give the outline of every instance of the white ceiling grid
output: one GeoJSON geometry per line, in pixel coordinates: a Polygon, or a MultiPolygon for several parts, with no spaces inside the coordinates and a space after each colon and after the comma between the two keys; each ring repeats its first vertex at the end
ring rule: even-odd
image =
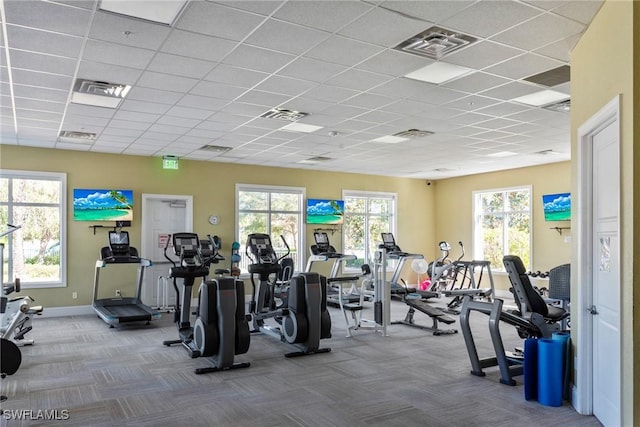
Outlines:
{"type": "MultiPolygon", "coordinates": [[[[513,102],[514,98],[549,88],[524,81],[526,77],[568,64],[570,51],[599,8],[602,0],[554,1],[523,0],[429,1],[319,1],[212,1],[190,0],[171,26],[102,11],[98,0],[0,0],[2,27],[0,71],[0,143],[7,144],[147,156],[175,155],[186,159],[435,179],[568,160],[570,156],[569,114],[513,102]],[[439,60],[472,69],[471,73],[438,85],[410,79],[404,76],[435,61],[393,49],[397,44],[435,25],[475,37],[478,41],[439,60]],[[76,78],[132,85],[130,92],[116,109],[70,103],[76,78]],[[323,127],[310,134],[279,129],[290,122],[259,117],[275,107],[310,113],[297,122],[323,127]],[[394,144],[371,141],[410,129],[430,131],[435,134],[394,144]],[[62,130],[96,133],[93,141],[59,138],[62,130]],[[227,153],[201,149],[204,145],[232,147],[227,153]],[[318,164],[298,163],[316,156],[330,158],[318,164]],[[496,157],[496,153],[513,152],[515,156],[496,157]]],[[[570,95],[569,82],[549,89],[570,95]]]]}

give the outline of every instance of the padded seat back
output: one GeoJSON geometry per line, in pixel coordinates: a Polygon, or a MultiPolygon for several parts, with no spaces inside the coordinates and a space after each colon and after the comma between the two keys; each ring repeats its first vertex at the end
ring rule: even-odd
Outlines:
{"type": "Polygon", "coordinates": [[[508,274],[516,301],[522,313],[530,312],[537,313],[546,318],[549,313],[548,306],[542,297],[533,287],[526,272],[524,265],[520,257],[513,255],[508,255],[503,257],[503,263],[508,274]]]}

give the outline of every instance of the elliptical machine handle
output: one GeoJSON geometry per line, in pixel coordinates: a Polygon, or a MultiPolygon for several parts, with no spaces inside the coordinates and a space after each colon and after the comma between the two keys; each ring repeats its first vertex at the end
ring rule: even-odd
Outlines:
{"type": "Polygon", "coordinates": [[[168,261],[172,263],[173,267],[176,267],[176,262],[168,256],[167,251],[167,249],[171,240],[172,234],[169,234],[167,238],[167,241],[163,250],[163,253],[165,257],[168,261]]]}

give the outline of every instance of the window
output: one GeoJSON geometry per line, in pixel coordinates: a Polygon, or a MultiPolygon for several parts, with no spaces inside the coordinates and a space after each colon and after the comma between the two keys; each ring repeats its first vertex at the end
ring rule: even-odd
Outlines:
{"type": "Polygon", "coordinates": [[[474,240],[473,244],[474,252],[474,258],[491,261],[492,270],[505,271],[502,259],[504,255],[516,255],[521,258],[525,266],[530,269],[531,263],[531,187],[526,187],[490,190],[473,193],[474,203],[474,240]]]}
{"type": "Polygon", "coordinates": [[[302,270],[303,252],[299,248],[304,248],[304,223],[303,204],[305,193],[303,188],[292,187],[256,186],[236,184],[237,218],[237,240],[240,244],[240,252],[242,259],[240,267],[242,273],[247,273],[248,261],[244,255],[247,236],[252,233],[265,233],[270,235],[276,253],[280,256],[286,254],[286,248],[280,236],[284,237],[291,250],[290,257],[294,259],[296,270],[302,270]]]}
{"type": "Polygon", "coordinates": [[[3,282],[13,282],[17,277],[24,288],[36,288],[65,286],[66,273],[65,250],[66,194],[66,174],[1,170],[0,175],[0,227],[4,233],[7,229],[6,223],[21,227],[16,231],[0,237],[0,243],[4,244],[3,282]]]}
{"type": "Polygon", "coordinates": [[[381,233],[386,232],[395,233],[396,203],[396,195],[392,193],[364,192],[351,191],[345,190],[342,195],[345,202],[345,219],[343,231],[343,253],[356,255],[358,259],[345,262],[346,267],[359,268],[363,263],[372,264],[374,254],[381,240],[381,233]]]}

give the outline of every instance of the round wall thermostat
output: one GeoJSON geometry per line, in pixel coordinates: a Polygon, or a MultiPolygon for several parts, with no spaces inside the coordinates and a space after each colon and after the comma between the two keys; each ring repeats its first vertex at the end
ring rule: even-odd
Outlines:
{"type": "Polygon", "coordinates": [[[208,220],[211,225],[217,225],[219,221],[219,217],[215,215],[210,215],[208,219],[208,220]]]}

